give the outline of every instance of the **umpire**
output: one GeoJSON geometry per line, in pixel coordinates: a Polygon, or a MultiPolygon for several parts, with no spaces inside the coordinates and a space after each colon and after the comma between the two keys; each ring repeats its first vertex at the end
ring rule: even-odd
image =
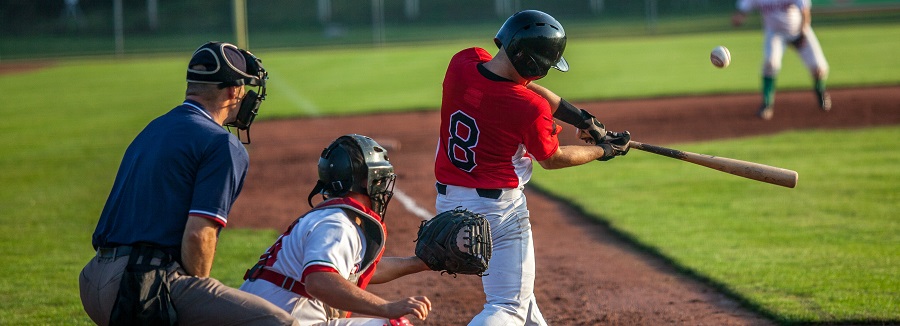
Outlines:
{"type": "Polygon", "coordinates": [[[217,280],[209,277],[220,229],[226,226],[230,209],[240,192],[248,169],[249,156],[240,139],[222,126],[227,126],[246,131],[249,140],[249,128],[265,95],[266,72],[257,57],[229,43],[208,42],[195,51],[188,65],[186,97],[183,103],[149,123],[127,148],[112,188],[92,238],[96,255],[87,263],[79,277],[80,293],[84,309],[93,321],[100,325],[290,325],[297,323],[289,314],[261,298],[226,286],[217,280]]]}

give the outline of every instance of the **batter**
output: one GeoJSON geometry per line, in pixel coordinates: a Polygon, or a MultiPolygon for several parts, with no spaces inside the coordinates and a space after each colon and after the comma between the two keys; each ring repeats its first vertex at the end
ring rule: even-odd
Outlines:
{"type": "Polygon", "coordinates": [[[506,21],[494,41],[500,49],[495,57],[480,48],[468,48],[457,53],[451,59],[444,78],[440,130],[434,171],[437,181],[436,210],[442,212],[461,207],[483,215],[490,223],[493,240],[493,255],[482,281],[487,303],[469,325],[546,325],[533,292],[535,277],[535,258],[529,214],[523,188],[531,178],[533,159],[546,169],[562,168],[584,164],[599,159],[606,160],[626,153],[629,134],[612,133],[619,138],[600,139],[606,133],[595,119],[532,81],[544,77],[551,67],[565,72],[569,66],[562,56],[566,41],[565,33],[560,23],[548,14],[533,9],[514,14],[506,21]],[[560,146],[557,136],[561,129],[554,121],[554,112],[568,113],[566,120],[575,122],[597,136],[597,145],[560,146]]]}

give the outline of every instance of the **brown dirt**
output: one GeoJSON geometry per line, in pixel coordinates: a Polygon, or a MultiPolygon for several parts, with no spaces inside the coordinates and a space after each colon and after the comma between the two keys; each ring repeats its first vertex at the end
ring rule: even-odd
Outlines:
{"type": "MultiPolygon", "coordinates": [[[[711,286],[681,273],[663,259],[647,253],[612,233],[606,226],[591,221],[565,203],[533,190],[527,190],[533,226],[537,260],[536,296],[545,318],[554,325],[766,325],[773,323],[711,286]]],[[[397,187],[429,210],[433,210],[435,192],[432,168],[439,117],[436,111],[256,122],[253,128],[253,144],[249,146],[252,163],[244,190],[232,213],[231,227],[263,227],[281,230],[308,208],[306,198],[316,178],[316,162],[321,150],[337,137],[351,132],[371,136],[389,149],[391,159],[399,175],[397,187]]],[[[831,90],[835,108],[828,113],[819,111],[810,92],[781,92],[777,95],[775,117],[770,121],[759,120],[754,116],[760,99],[757,94],[576,103],[597,116],[612,130],[630,130],[635,140],[658,145],[723,138],[751,136],[800,129],[843,129],[900,124],[900,86],[876,88],[831,90]]],[[[391,283],[371,286],[373,292],[393,300],[412,295],[427,295],[433,303],[433,310],[426,321],[412,320],[416,325],[463,325],[481,310],[484,298],[478,277],[466,276],[454,277],[427,272],[399,279],[391,283]]],[[[405,256],[413,253],[415,233],[420,221],[395,200],[386,215],[390,234],[386,255],[405,256]]],[[[822,140],[835,143],[836,150],[847,150],[851,144],[835,139],[822,140]]],[[[560,139],[565,143],[574,143],[570,125],[560,139]]]]}
{"type": "Polygon", "coordinates": [[[37,60],[33,61],[26,61],[4,62],[0,63],[0,75],[9,75],[34,71],[46,68],[54,65],[55,63],[53,61],[45,60],[37,60]]]}

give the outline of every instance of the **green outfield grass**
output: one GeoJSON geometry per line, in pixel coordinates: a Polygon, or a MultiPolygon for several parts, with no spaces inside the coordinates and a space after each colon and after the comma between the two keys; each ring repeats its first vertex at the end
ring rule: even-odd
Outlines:
{"type": "MultiPolygon", "coordinates": [[[[592,212],[641,244],[784,321],[899,320],[897,273],[897,219],[889,214],[897,210],[897,128],[885,128],[856,132],[849,138],[845,132],[810,132],[739,141],[742,147],[723,142],[683,145],[685,149],[794,168],[801,173],[800,186],[792,191],[746,181],[713,171],[639,154],[607,166],[628,176],[602,175],[627,196],[618,196],[612,212],[592,212]],[[694,187],[675,188],[678,183],[634,178],[627,170],[659,171],[661,179],[676,169],[698,176],[694,187]],[[808,155],[795,155],[795,145],[784,142],[785,137],[807,139],[808,155]],[[849,145],[821,139],[853,142],[853,154],[847,154],[849,145]],[[875,148],[873,139],[886,143],[890,150],[875,148]],[[650,195],[660,204],[650,207],[644,203],[650,195]],[[629,206],[646,208],[632,214],[629,206]]],[[[0,76],[7,100],[0,108],[2,139],[0,150],[0,254],[4,262],[0,274],[0,324],[89,324],[81,308],[77,286],[77,274],[91,255],[90,237],[126,146],[146,123],[181,102],[184,86],[184,67],[192,48],[181,53],[122,59],[92,58],[60,60],[43,70],[0,76]]],[[[434,44],[398,47],[305,50],[255,50],[271,73],[270,99],[262,107],[261,119],[424,109],[435,109],[439,105],[441,77],[450,55],[464,46],[492,47],[487,42],[434,44]]],[[[572,100],[741,92],[757,92],[760,32],[748,30],[710,34],[626,39],[572,39],[566,53],[573,70],[565,74],[554,72],[542,82],[572,100]],[[716,45],[728,45],[735,60],[727,70],[714,69],[708,62],[708,53],[716,45]]],[[[827,27],[817,29],[832,68],[831,87],[900,84],[896,39],[900,39],[900,24],[857,27],[827,27]]],[[[244,270],[271,241],[276,231],[224,230],[213,275],[235,286],[244,270]]],[[[788,53],[779,89],[806,88],[810,82],[796,55],[788,53]]],[[[584,170],[554,171],[553,178],[577,178],[584,170]]],[[[569,199],[590,208],[579,193],[569,199]]],[[[545,186],[541,171],[534,182],[545,186]]]]}
{"type": "Polygon", "coordinates": [[[900,156],[900,126],[839,132],[821,130],[784,133],[772,136],[671,146],[683,150],[757,162],[796,170],[800,176],[798,186],[793,189],[757,182],[634,150],[626,159],[609,161],[605,164],[579,166],[563,172],[539,170],[533,179],[536,185],[576,204],[582,211],[604,222],[625,237],[664,257],[683,270],[709,281],[781,321],[795,323],[876,320],[900,320],[900,278],[900,221],[896,218],[900,207],[900,173],[896,170],[900,156]],[[851,156],[835,152],[835,144],[821,139],[860,139],[851,156]]]}

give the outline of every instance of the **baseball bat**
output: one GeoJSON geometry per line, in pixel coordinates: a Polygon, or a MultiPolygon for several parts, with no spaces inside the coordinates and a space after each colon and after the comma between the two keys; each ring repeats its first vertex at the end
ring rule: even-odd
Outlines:
{"type": "Polygon", "coordinates": [[[795,171],[766,165],[757,163],[744,161],[728,158],[688,152],[634,141],[630,141],[630,148],[636,149],[696,164],[731,174],[759,181],[791,188],[795,187],[798,181],[798,173],[795,171]]]}

